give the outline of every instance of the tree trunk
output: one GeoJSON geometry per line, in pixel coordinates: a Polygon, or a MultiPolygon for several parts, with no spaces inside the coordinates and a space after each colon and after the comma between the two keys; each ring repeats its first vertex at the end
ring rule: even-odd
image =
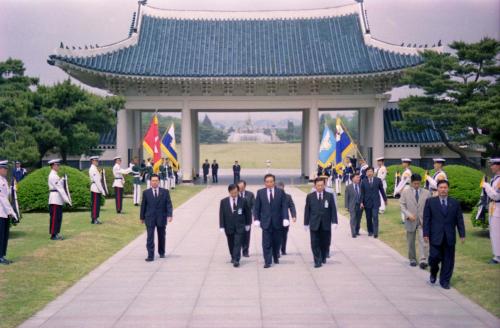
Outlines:
{"type": "Polygon", "coordinates": [[[441,129],[437,128],[435,130],[439,135],[441,140],[445,145],[447,148],[459,155],[460,158],[473,167],[479,170],[481,170],[481,166],[469,158],[468,157],[465,152],[458,147],[452,144],[447,137],[445,132],[441,129]]]}

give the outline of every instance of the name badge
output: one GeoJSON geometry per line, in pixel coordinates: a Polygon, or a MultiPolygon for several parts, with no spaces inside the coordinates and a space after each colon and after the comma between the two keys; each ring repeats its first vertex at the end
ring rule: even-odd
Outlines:
{"type": "Polygon", "coordinates": [[[327,200],[325,200],[324,207],[324,208],[328,208],[329,206],[329,204],[327,200]]]}
{"type": "Polygon", "coordinates": [[[242,208],[239,208],[237,212],[238,215],[242,215],[242,208]]]}

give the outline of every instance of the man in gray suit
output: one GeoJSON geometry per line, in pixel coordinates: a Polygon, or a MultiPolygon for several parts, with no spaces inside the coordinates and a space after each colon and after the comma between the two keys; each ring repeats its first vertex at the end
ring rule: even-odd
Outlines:
{"type": "Polygon", "coordinates": [[[345,208],[349,211],[350,217],[350,223],[352,238],[356,238],[359,234],[361,217],[363,211],[360,206],[361,200],[360,175],[358,172],[352,174],[352,183],[347,186],[345,190],[345,208]]]}
{"type": "Polygon", "coordinates": [[[411,266],[417,266],[416,247],[415,243],[418,234],[418,241],[420,260],[419,268],[424,269],[428,266],[427,261],[429,250],[428,244],[424,242],[422,226],[423,228],[423,215],[426,202],[431,195],[429,191],[421,187],[421,183],[422,177],[418,174],[413,174],[411,177],[411,187],[404,190],[401,195],[400,202],[401,211],[405,217],[405,228],[407,232],[408,254],[411,266]]]}

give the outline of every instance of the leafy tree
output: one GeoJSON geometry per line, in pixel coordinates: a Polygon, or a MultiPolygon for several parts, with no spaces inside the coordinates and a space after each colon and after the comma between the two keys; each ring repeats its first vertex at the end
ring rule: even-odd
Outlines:
{"type": "Polygon", "coordinates": [[[500,69],[498,58],[500,51],[500,42],[489,38],[485,38],[476,43],[454,42],[449,45],[454,53],[438,53],[426,50],[422,53],[424,64],[408,70],[400,83],[406,85],[419,88],[423,91],[423,95],[413,96],[400,100],[399,105],[406,119],[397,125],[406,130],[413,129],[419,131],[429,129],[437,132],[445,146],[457,154],[471,166],[478,168],[480,166],[468,157],[462,146],[473,147],[477,145],[482,146],[486,149],[486,155],[498,155],[500,151],[499,147],[500,133],[500,89],[498,85],[500,77],[500,69]]]}

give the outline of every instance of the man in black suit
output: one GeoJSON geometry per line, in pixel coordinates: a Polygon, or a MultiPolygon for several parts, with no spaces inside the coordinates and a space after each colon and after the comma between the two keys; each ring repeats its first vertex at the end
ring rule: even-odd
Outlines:
{"type": "Polygon", "coordinates": [[[160,258],[165,258],[165,238],[167,221],[172,223],[173,208],[170,196],[168,190],[159,187],[160,180],[158,175],[154,174],[151,177],[151,188],[144,190],[142,198],[140,216],[141,223],[146,224],[147,234],[147,243],[146,245],[148,253],[147,262],[150,262],[154,260],[154,251],[155,247],[154,242],[154,235],[155,229],[157,230],[158,242],[158,251],[160,258]]]}
{"type": "Polygon", "coordinates": [[[231,183],[228,187],[229,196],[221,200],[219,214],[219,224],[221,232],[225,232],[227,239],[230,256],[234,267],[239,267],[240,256],[245,236],[245,232],[250,230],[250,226],[252,221],[251,209],[246,199],[239,196],[239,191],[237,185],[231,183]]]}
{"type": "Polygon", "coordinates": [[[322,178],[316,178],[314,182],[315,186],[315,190],[306,197],[306,203],[304,213],[304,225],[305,229],[310,231],[311,245],[315,264],[314,267],[317,268],[321,267],[324,262],[325,264],[329,253],[332,225],[337,225],[338,221],[334,197],[332,193],[325,191],[325,180],[322,178]]]}
{"type": "Polygon", "coordinates": [[[424,210],[423,221],[423,234],[425,242],[430,243],[429,256],[428,260],[430,267],[430,281],[433,285],[436,281],[439,270],[439,265],[441,262],[440,285],[445,289],[449,289],[454,266],[455,258],[456,230],[457,230],[463,244],[465,237],[465,229],[463,215],[458,201],[448,196],[449,183],[445,180],[442,180],[437,183],[437,188],[438,196],[429,198],[426,202],[424,210]]]}
{"type": "Polygon", "coordinates": [[[234,184],[237,184],[239,182],[240,178],[241,167],[238,162],[239,161],[235,161],[235,164],[233,166],[233,172],[234,180],[234,184]]]}
{"type": "MultiPolygon", "coordinates": [[[[239,196],[242,198],[246,199],[249,205],[251,210],[252,216],[253,218],[253,213],[255,202],[255,198],[254,194],[250,191],[246,191],[246,185],[247,185],[245,180],[241,180],[238,182],[239,196]]],[[[243,244],[243,250],[242,252],[244,257],[249,257],[249,249],[251,233],[251,227],[245,232],[245,236],[243,244]]]]}
{"type": "MultiPolygon", "coordinates": [[[[295,205],[292,198],[290,194],[285,193],[287,210],[289,210],[289,215],[290,213],[293,222],[295,223],[296,221],[296,217],[297,217],[295,205]]],[[[285,227],[284,227],[282,236],[281,249],[281,254],[283,255],[287,255],[286,250],[287,238],[289,230],[289,226],[285,227]]],[[[282,182],[278,182],[277,187],[282,190],[285,191],[285,187],[284,183],[282,182]]]]}
{"type": "Polygon", "coordinates": [[[218,183],[218,174],[219,164],[214,160],[211,166],[212,174],[212,182],[214,183],[218,183]]]}
{"type": "Polygon", "coordinates": [[[262,227],[262,243],[264,259],[265,263],[264,268],[269,268],[273,259],[275,264],[279,264],[279,254],[283,231],[283,227],[289,226],[288,213],[288,209],[286,203],[286,197],[283,191],[275,187],[275,176],[271,174],[266,174],[264,178],[265,188],[260,189],[257,193],[254,209],[254,225],[262,227]]]}
{"type": "Polygon", "coordinates": [[[387,198],[383,187],[383,183],[381,179],[374,176],[374,171],[373,167],[368,167],[365,172],[366,174],[366,178],[361,180],[361,202],[360,207],[365,210],[368,232],[369,236],[373,236],[374,238],[378,238],[379,228],[379,222],[378,217],[381,204],[380,194],[387,206],[387,198]]]}
{"type": "Polygon", "coordinates": [[[203,178],[205,185],[207,182],[207,177],[209,173],[210,167],[210,165],[208,159],[206,159],[202,166],[203,174],[203,178]]]}

